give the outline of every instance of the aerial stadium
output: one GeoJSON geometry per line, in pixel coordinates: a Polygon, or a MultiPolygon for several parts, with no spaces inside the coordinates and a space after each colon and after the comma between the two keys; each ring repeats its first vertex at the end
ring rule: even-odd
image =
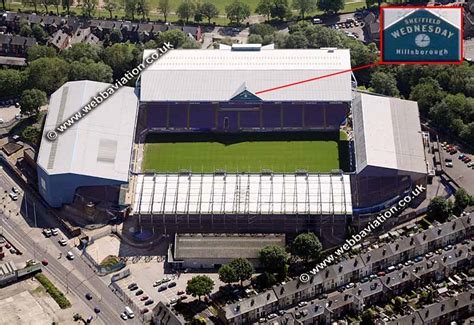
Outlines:
{"type": "MultiPolygon", "coordinates": [[[[118,106],[133,106],[125,113],[131,126],[120,130],[130,150],[107,150],[103,145],[98,147],[97,157],[106,155],[111,170],[121,169],[120,177],[101,173],[102,160],[88,162],[87,178],[74,188],[74,177],[62,200],[53,202],[56,206],[71,203],[79,187],[128,184],[127,201],[130,215],[140,229],[149,229],[156,233],[198,232],[253,233],[295,233],[311,230],[326,238],[342,238],[347,225],[354,216],[365,215],[381,211],[418,184],[426,184],[426,166],[417,106],[414,102],[356,91],[357,82],[352,72],[349,49],[274,49],[272,45],[245,44],[221,47],[217,50],[172,50],[143,72],[129,101],[121,101],[118,106]],[[125,178],[122,162],[127,160],[129,168],[125,178]]],[[[44,193],[65,179],[57,176],[58,171],[48,168],[49,158],[65,141],[60,136],[54,145],[41,145],[39,156],[40,187],[44,193]]],[[[53,96],[45,125],[57,125],[58,115],[50,110],[61,110],[61,102],[53,96]]],[[[93,113],[113,123],[124,117],[108,112],[101,116],[100,107],[93,113]]],[[[60,174],[80,174],[79,163],[65,165],[60,174]]],[[[80,132],[82,121],[69,132],[80,132]]],[[[76,142],[87,141],[80,137],[71,135],[76,142]]],[[[110,131],[101,137],[110,140],[110,131]]],[[[144,57],[151,55],[150,50],[145,50],[144,57]]]]}

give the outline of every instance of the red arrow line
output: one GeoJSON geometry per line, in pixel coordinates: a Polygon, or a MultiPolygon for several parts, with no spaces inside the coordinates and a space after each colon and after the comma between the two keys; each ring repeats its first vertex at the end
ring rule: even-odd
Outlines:
{"type": "Polygon", "coordinates": [[[254,94],[259,94],[268,92],[285,88],[317,80],[337,75],[345,73],[373,67],[379,64],[378,62],[376,63],[370,64],[353,68],[321,76],[296,82],[289,84],[284,85],[259,91],[254,94]]]}

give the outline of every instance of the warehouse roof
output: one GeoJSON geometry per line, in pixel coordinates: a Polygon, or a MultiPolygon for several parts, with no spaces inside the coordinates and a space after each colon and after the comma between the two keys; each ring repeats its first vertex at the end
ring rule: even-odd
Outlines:
{"type": "MultiPolygon", "coordinates": [[[[274,51],[273,47],[255,45],[251,47],[227,47],[217,50],[172,50],[155,62],[141,74],[141,101],[147,102],[154,101],[227,101],[234,97],[237,90],[245,83],[248,91],[266,101],[351,101],[351,73],[349,72],[268,92],[256,94],[260,91],[350,69],[350,53],[348,49],[280,49],[274,51]]],[[[144,57],[148,57],[154,50],[144,50],[144,57]]]]}
{"type": "Polygon", "coordinates": [[[285,247],[285,235],[275,234],[175,234],[174,258],[177,260],[185,259],[208,258],[214,258],[233,259],[237,258],[258,259],[260,250],[267,246],[272,245],[285,247]]]}
{"type": "MultiPolygon", "coordinates": [[[[128,87],[122,87],[88,114],[78,121],[64,132],[60,133],[55,141],[47,141],[43,135],[38,157],[38,164],[49,175],[66,173],[84,175],[121,181],[127,181],[134,131],[134,127],[138,106],[134,88],[128,87]]],[[[111,85],[104,83],[89,81],[74,81],[65,84],[52,94],[50,101],[44,129],[44,133],[53,130],[79,110],[101,91],[106,89],[111,85]]]]}
{"type": "Polygon", "coordinates": [[[420,173],[426,173],[427,169],[425,160],[418,107],[416,102],[360,92],[354,101],[353,110],[354,129],[357,172],[362,171],[365,167],[370,166],[420,173]]]}
{"type": "Polygon", "coordinates": [[[350,175],[331,174],[226,174],[171,174],[141,175],[137,177],[133,207],[134,213],[143,214],[243,214],[247,215],[258,214],[310,214],[315,215],[338,214],[352,214],[352,207],[350,183],[350,175]]]}

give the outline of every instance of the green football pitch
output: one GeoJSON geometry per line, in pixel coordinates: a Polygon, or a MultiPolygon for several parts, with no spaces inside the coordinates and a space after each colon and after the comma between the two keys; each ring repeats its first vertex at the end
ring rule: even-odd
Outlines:
{"type": "Polygon", "coordinates": [[[303,169],[312,172],[328,172],[335,169],[345,169],[345,161],[340,161],[340,152],[346,141],[340,141],[340,134],[279,134],[270,133],[255,135],[250,134],[242,135],[199,135],[193,134],[181,135],[154,135],[148,138],[145,145],[142,171],[168,172],[173,173],[183,170],[190,170],[194,172],[213,172],[217,170],[224,170],[228,172],[259,172],[263,170],[290,173],[303,169]]]}

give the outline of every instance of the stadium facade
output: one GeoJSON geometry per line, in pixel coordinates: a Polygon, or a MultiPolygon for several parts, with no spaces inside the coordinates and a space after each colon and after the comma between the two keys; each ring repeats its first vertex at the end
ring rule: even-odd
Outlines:
{"type": "MultiPolygon", "coordinates": [[[[417,105],[413,102],[355,91],[356,81],[350,70],[350,51],[345,49],[319,49],[275,50],[273,46],[250,45],[225,46],[218,50],[172,50],[142,73],[137,86],[138,102],[133,89],[126,89],[114,96],[53,143],[42,140],[39,160],[40,192],[53,207],[69,203],[78,187],[131,182],[130,212],[140,229],[148,228],[160,233],[194,232],[275,233],[295,233],[311,230],[330,240],[344,239],[347,224],[352,217],[381,211],[417,184],[426,184],[426,168],[417,105]],[[259,173],[227,173],[221,170],[208,174],[191,171],[169,174],[158,171],[143,174],[133,162],[140,162],[144,144],[149,134],[188,133],[205,132],[232,133],[299,131],[338,132],[342,124],[350,121],[354,122],[350,140],[352,171],[336,170],[330,173],[311,173],[301,170],[291,174],[278,174],[266,169],[259,173]],[[103,137],[108,143],[115,140],[106,138],[108,133],[123,136],[123,150],[100,150],[103,137]],[[97,155],[101,152],[110,154],[114,151],[115,164],[104,165],[97,155]],[[48,168],[54,153],[64,158],[61,167],[48,168]],[[110,132],[98,125],[97,118],[115,130],[110,132]],[[332,76],[308,82],[301,82],[328,75],[332,76]],[[92,148],[88,156],[84,148],[92,148]],[[123,114],[116,114],[117,106],[123,114]],[[91,135],[82,137],[86,130],[91,135]],[[135,149],[131,150],[133,137],[135,149]]],[[[64,94],[64,89],[76,84],[68,83],[53,94],[45,129],[52,129],[65,116],[77,109],[100,88],[98,83],[83,81],[80,85],[97,85],[86,92],[64,94]]],[[[143,57],[151,55],[147,49],[143,57]]]]}

